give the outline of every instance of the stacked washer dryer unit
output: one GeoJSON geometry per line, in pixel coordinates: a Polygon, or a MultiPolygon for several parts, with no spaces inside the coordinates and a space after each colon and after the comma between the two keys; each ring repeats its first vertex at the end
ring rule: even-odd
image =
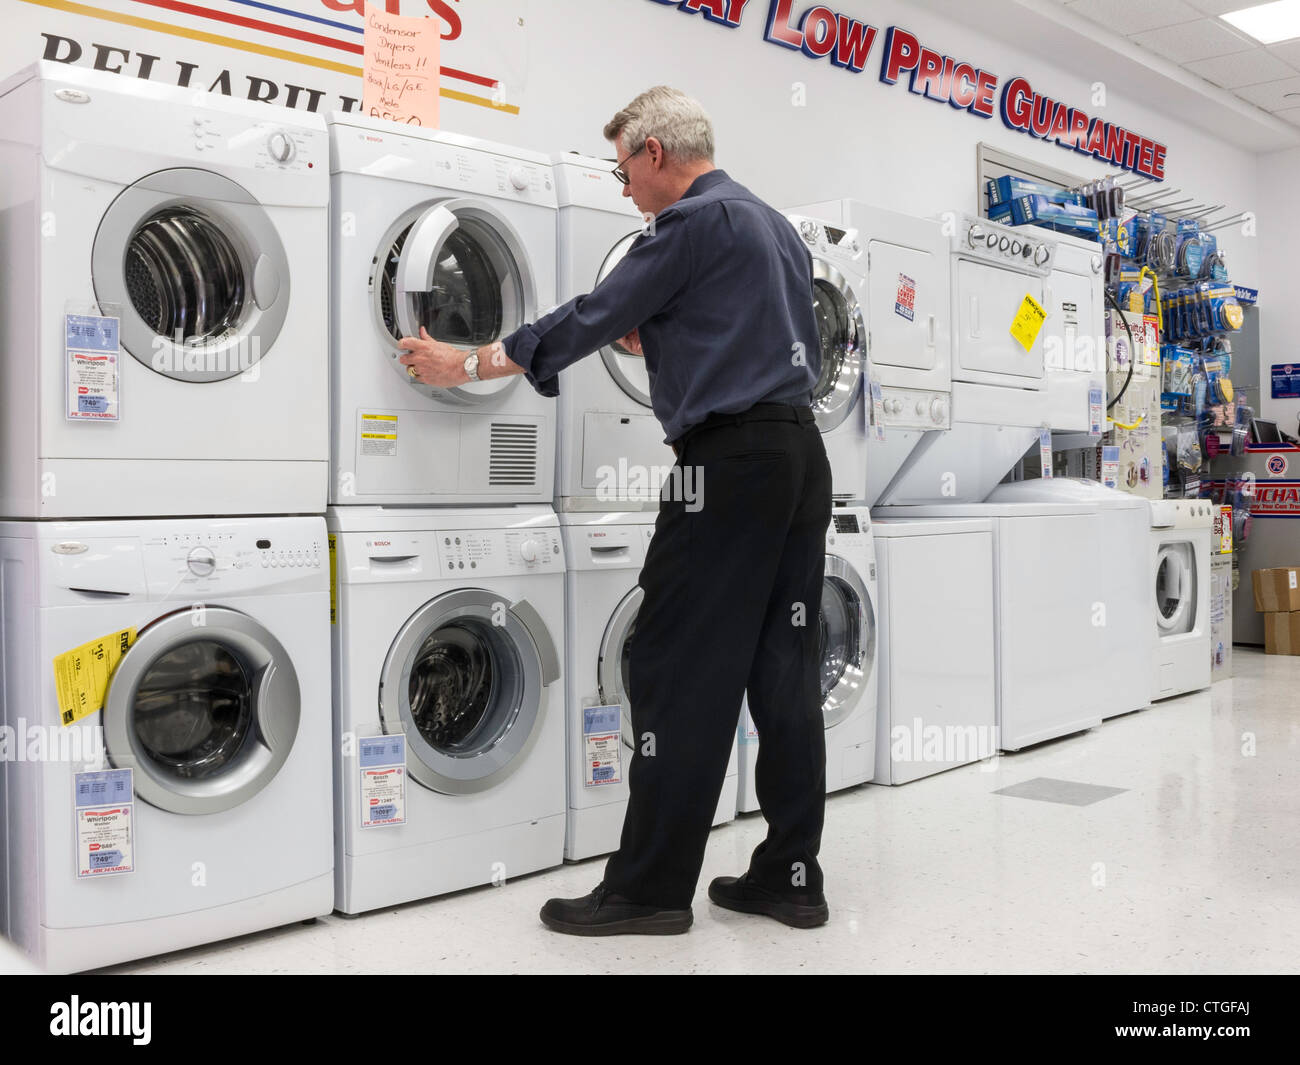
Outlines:
{"type": "Polygon", "coordinates": [[[1211,686],[1209,603],[1210,591],[1210,545],[1214,506],[1203,500],[1147,500],[1150,511],[1150,535],[1148,556],[1149,608],[1154,611],[1154,636],[1150,699],[1160,700],[1211,686]]]}
{"type": "Polygon", "coordinates": [[[564,787],[562,695],[564,560],[552,500],[555,446],[555,407],[518,376],[438,390],[415,382],[400,363],[399,339],[426,329],[433,338],[469,349],[492,344],[555,303],[556,193],[549,159],[515,148],[343,114],[330,116],[332,458],[329,521],[336,589],[334,627],[336,909],[353,913],[505,879],[558,864],[563,857],[564,787]]]}
{"type": "MultiPolygon", "coordinates": [[[[615,343],[563,370],[560,378],[556,505],[568,562],[565,597],[567,634],[566,715],[567,812],[564,855],[574,861],[614,851],[618,847],[628,796],[627,775],[637,748],[627,703],[627,655],[643,593],[637,582],[654,530],[661,489],[676,460],[650,407],[649,379],[644,360],[615,343]]],[[[590,291],[611,272],[646,226],[612,172],[612,163],[571,153],[554,158],[559,207],[557,296],[562,302],[590,291]]],[[[715,825],[735,819],[738,758],[734,747],[714,818],[715,825]]]]}
{"type": "MultiPolygon", "coordinates": [[[[876,766],[877,658],[877,595],[876,556],[868,507],[835,508],[826,537],[825,571],[818,617],[821,653],[820,682],[826,749],[826,787],[828,794],[871,781],[876,766]]],[[[760,810],[757,786],[759,737],[747,707],[741,719],[738,807],[742,813],[760,810]]]]}
{"type": "MultiPolygon", "coordinates": [[[[1104,321],[1103,254],[1097,242],[1067,235],[1053,234],[1056,250],[1053,269],[1044,286],[1044,346],[1046,381],[1046,423],[1051,430],[1086,433],[1099,438],[1108,428],[1106,420],[1106,366],[1107,352],[1104,321]]],[[[1028,240],[1032,244],[1034,230],[1019,229],[1021,256],[1028,240]]]]}
{"type": "Polygon", "coordinates": [[[326,132],[320,119],[54,64],[40,64],[0,85],[1,156],[8,176],[0,218],[0,249],[6,261],[32,264],[6,276],[0,319],[7,353],[0,374],[7,405],[0,472],[0,569],[0,627],[5,649],[0,702],[4,723],[36,759],[0,761],[4,884],[0,912],[5,934],[49,968],[82,970],[326,914],[332,902],[332,825],[317,813],[329,795],[325,536],[327,324],[322,306],[328,197],[326,132]],[[217,518],[200,515],[273,513],[317,516],[217,518]]]}

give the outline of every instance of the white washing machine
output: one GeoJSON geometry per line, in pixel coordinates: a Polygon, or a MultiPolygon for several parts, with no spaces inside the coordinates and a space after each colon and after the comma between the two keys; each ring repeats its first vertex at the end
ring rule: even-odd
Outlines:
{"type": "Polygon", "coordinates": [[[1013,751],[1101,724],[1104,692],[1098,666],[1105,646],[1104,627],[1097,622],[1104,617],[1102,523],[1096,502],[1067,503],[1029,502],[883,508],[872,515],[929,518],[983,518],[991,520],[993,537],[994,618],[998,739],[1001,750],[1013,751]]]}
{"type": "MultiPolygon", "coordinates": [[[[586,514],[574,512],[559,515],[568,566],[566,582],[567,663],[566,755],[568,795],[564,858],[575,861],[617,850],[628,797],[628,770],[636,751],[626,695],[628,648],[644,593],[637,582],[654,529],[656,514],[645,512],[586,514]]],[[[737,810],[738,752],[734,744],[713,822],[715,826],[734,820],[737,810]]]]}
{"type": "MultiPolygon", "coordinates": [[[[556,510],[658,510],[659,491],[676,459],[651,408],[649,378],[644,359],[616,342],[565,369],[559,374],[556,510]]],[[[559,208],[557,298],[561,303],[589,292],[614,269],[646,225],[612,172],[613,163],[570,153],[553,158],[559,208]]]]}
{"type": "Polygon", "coordinates": [[[327,359],[327,142],[323,122],[316,116],[54,63],[40,63],[0,84],[0,160],[7,177],[0,195],[0,256],[10,265],[0,297],[0,386],[9,413],[0,425],[0,515],[21,518],[139,517],[180,514],[324,513],[327,474],[327,359]]]}
{"type": "Polygon", "coordinates": [[[863,412],[866,441],[866,503],[874,506],[913,450],[929,435],[949,428],[952,391],[950,281],[947,243],[939,223],[898,214],[854,200],[838,200],[793,209],[795,213],[825,220],[830,244],[851,251],[861,289],[859,332],[867,348],[863,397],[868,410],[872,409],[871,382],[881,386],[879,417],[863,412]]]}
{"type": "Polygon", "coordinates": [[[873,515],[873,537],[878,565],[879,635],[877,649],[878,702],[874,784],[898,785],[992,756],[998,752],[994,632],[993,532],[990,519],[894,519],[873,515]]]}
{"type": "MultiPolygon", "coordinates": [[[[876,761],[876,724],[877,600],[876,560],[869,509],[857,507],[836,509],[826,536],[825,572],[818,621],[820,632],[822,709],[825,728],[826,760],[826,791],[830,793],[865,783],[873,777],[876,761]]],[[[756,776],[759,736],[746,703],[738,731],[740,746],[737,808],[740,813],[759,810],[756,776]]]]}
{"type": "Polygon", "coordinates": [[[27,754],[40,742],[46,760],[0,759],[3,787],[4,933],[46,968],[79,971],[170,951],[327,914],[333,901],[330,777],[328,561],[325,522],[317,517],[0,524],[0,625],[4,639],[3,722],[27,754]],[[64,726],[68,708],[102,706],[64,726]],[[100,684],[78,680],[99,672],[100,684]]]}
{"type": "Polygon", "coordinates": [[[1210,687],[1211,679],[1209,602],[1210,588],[1210,545],[1214,506],[1206,500],[1147,500],[1150,511],[1150,543],[1147,569],[1150,607],[1154,617],[1154,642],[1151,646],[1152,664],[1150,699],[1157,700],[1210,687]]]}
{"type": "MultiPolygon", "coordinates": [[[[1052,430],[1102,434],[1107,431],[1106,412],[1106,388],[1105,299],[1103,285],[1103,252],[1098,242],[1063,234],[1051,234],[1056,247],[1052,271],[1044,287],[1046,318],[1044,326],[1044,355],[1046,378],[1047,425],[1052,430]]],[[[1032,240],[1033,229],[1019,228],[1022,240],[1032,240]]]]}
{"type": "Polygon", "coordinates": [[[978,219],[959,218],[951,242],[952,342],[952,420],[950,432],[927,434],[878,501],[883,505],[981,502],[1050,425],[1044,349],[1046,317],[1036,317],[1028,296],[1045,312],[1046,288],[1056,257],[1056,242],[1035,229],[1031,232],[978,219]],[[1011,328],[1020,319],[1028,329],[1018,341],[1011,328]]]}
{"type": "Polygon", "coordinates": [[[548,157],[453,134],[413,129],[347,112],[329,116],[332,238],[331,319],[331,504],[465,505],[551,502],[554,480],[556,405],[518,375],[437,390],[410,379],[397,342],[426,328],[434,338],[469,350],[496,342],[555,306],[556,191],[548,157]]]}
{"type": "Polygon", "coordinates": [[[1150,624],[1149,620],[1150,576],[1147,544],[1150,538],[1150,511],[1146,500],[1087,479],[1047,478],[1002,484],[989,496],[989,503],[1083,503],[1098,506],[1101,525],[1102,572],[1097,597],[1105,611],[1097,617],[1103,635],[1100,656],[1092,663],[1100,675],[1102,690],[1102,718],[1110,718],[1151,705],[1150,624]]]}
{"type": "Polygon", "coordinates": [[[563,691],[561,679],[564,639],[564,559],[557,520],[549,505],[475,509],[330,507],[329,522],[336,592],[334,629],[336,910],[355,913],[507,879],[562,863],[565,813],[563,691]]]}

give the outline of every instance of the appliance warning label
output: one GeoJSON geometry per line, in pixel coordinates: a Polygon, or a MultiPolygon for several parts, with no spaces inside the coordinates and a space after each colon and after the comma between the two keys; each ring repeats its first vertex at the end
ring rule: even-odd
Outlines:
{"type": "Polygon", "coordinates": [[[361,422],[359,446],[359,455],[367,457],[395,457],[397,453],[398,431],[398,416],[392,414],[362,413],[360,417],[361,422]]]}
{"type": "Polygon", "coordinates": [[[74,775],[76,834],[76,875],[78,879],[134,872],[133,827],[133,785],[131,769],[116,770],[78,773],[74,775]]]}
{"type": "Polygon", "coordinates": [[[915,280],[908,276],[900,273],[896,296],[895,313],[910,322],[914,321],[915,313],[916,287],[915,280]]]}
{"type": "Polygon", "coordinates": [[[378,737],[359,739],[361,828],[383,827],[405,824],[406,738],[402,735],[387,735],[378,737]]]}
{"type": "Polygon", "coordinates": [[[119,365],[120,355],[119,318],[80,314],[66,314],[65,319],[65,338],[67,397],[66,418],[72,421],[119,421],[119,365]]]}
{"type": "Polygon", "coordinates": [[[584,788],[621,783],[621,705],[583,707],[584,773],[584,788]]]}

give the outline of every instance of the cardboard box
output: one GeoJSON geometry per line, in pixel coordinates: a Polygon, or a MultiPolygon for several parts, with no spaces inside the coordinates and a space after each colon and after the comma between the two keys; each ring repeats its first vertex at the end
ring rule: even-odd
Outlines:
{"type": "Polygon", "coordinates": [[[1279,567],[1252,571],[1255,608],[1260,613],[1289,612],[1300,611],[1300,567],[1279,567]]]}
{"type": "Polygon", "coordinates": [[[1265,650],[1267,654],[1300,655],[1300,610],[1289,612],[1271,612],[1265,614],[1265,650]]]}

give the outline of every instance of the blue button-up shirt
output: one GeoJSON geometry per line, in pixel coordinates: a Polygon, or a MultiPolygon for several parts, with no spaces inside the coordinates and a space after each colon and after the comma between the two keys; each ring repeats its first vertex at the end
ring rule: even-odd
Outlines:
{"type": "Polygon", "coordinates": [[[680,200],[658,214],[649,233],[641,234],[615,269],[589,294],[575,298],[504,339],[507,355],[526,370],[530,383],[545,396],[558,395],[557,374],[568,365],[638,329],[646,363],[653,409],[670,443],[713,413],[738,413],[760,402],[808,403],[820,370],[821,348],[812,304],[812,258],[789,221],[718,169],[698,177],[680,200]]]}

